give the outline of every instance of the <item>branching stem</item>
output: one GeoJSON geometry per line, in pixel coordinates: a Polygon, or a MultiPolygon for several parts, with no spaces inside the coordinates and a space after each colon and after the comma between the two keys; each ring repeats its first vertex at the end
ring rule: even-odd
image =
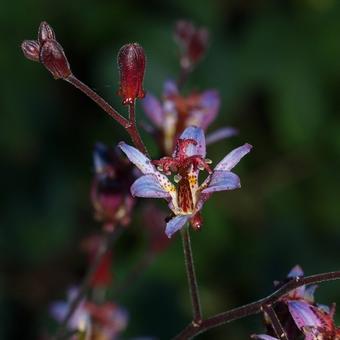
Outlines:
{"type": "Polygon", "coordinates": [[[330,272],[304,277],[297,277],[291,280],[275,291],[271,294],[264,298],[249,304],[229,310],[213,316],[202,321],[200,325],[196,327],[191,323],[184,328],[174,339],[180,340],[189,339],[208,330],[230,322],[239,319],[252,315],[254,315],[262,312],[264,305],[274,305],[284,296],[292,290],[307,284],[313,284],[336,280],[340,279],[340,271],[336,271],[334,272],[330,272]]]}

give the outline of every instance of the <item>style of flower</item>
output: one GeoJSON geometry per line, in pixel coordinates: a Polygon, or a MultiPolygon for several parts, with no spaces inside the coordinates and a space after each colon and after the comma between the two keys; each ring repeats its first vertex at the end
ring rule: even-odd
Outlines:
{"type": "MultiPolygon", "coordinates": [[[[335,313],[335,306],[330,307],[323,305],[315,304],[314,293],[317,285],[306,286],[304,285],[291,291],[276,304],[274,309],[278,316],[286,332],[289,339],[295,339],[302,335],[308,340],[335,340],[340,339],[340,329],[335,326],[333,318],[335,313]]],[[[277,282],[276,286],[280,285],[290,280],[304,275],[302,268],[297,265],[289,273],[285,282],[277,282]]],[[[268,326],[268,331],[271,335],[263,334],[253,336],[254,339],[269,340],[279,339],[272,337],[272,331],[270,323],[266,317],[266,322],[268,326]]]]}
{"type": "Polygon", "coordinates": [[[129,192],[130,187],[135,178],[131,164],[124,159],[118,154],[118,150],[114,148],[110,148],[103,144],[97,143],[94,149],[93,158],[95,174],[91,191],[91,197],[95,213],[95,218],[103,223],[105,229],[112,230],[117,224],[126,225],[129,223],[132,209],[134,205],[134,201],[129,192]]]}
{"type": "Polygon", "coordinates": [[[118,145],[133,164],[134,163],[144,175],[135,181],[131,187],[132,196],[154,198],[164,198],[169,202],[169,206],[174,216],[167,223],[165,233],[169,237],[182,228],[186,223],[190,221],[193,228],[196,230],[200,229],[202,222],[200,212],[205,202],[213,192],[240,188],[240,180],[238,176],[230,171],[252,148],[251,144],[245,144],[231,152],[220,161],[212,171],[208,165],[212,162],[205,158],[206,154],[206,145],[203,129],[193,126],[186,128],[178,140],[176,147],[171,157],[165,157],[156,161],[152,161],[135,148],[123,142],[118,145]],[[201,170],[206,170],[208,175],[201,185],[198,185],[198,175],[201,170]],[[170,175],[171,173],[175,173],[174,180],[176,185],[171,182],[166,175],[170,175]]]}
{"type": "MultiPolygon", "coordinates": [[[[220,98],[217,90],[207,90],[200,93],[194,92],[186,97],[180,95],[177,85],[174,81],[169,80],[164,83],[163,100],[162,104],[154,95],[148,93],[142,101],[142,106],[147,116],[152,123],[156,130],[155,134],[165,154],[170,155],[181,132],[187,127],[192,126],[196,126],[206,130],[210,124],[214,121],[218,113],[220,105],[220,98]]],[[[237,134],[237,130],[230,127],[222,127],[211,134],[207,136],[207,143],[214,142],[221,139],[230,137],[237,134]]]]}

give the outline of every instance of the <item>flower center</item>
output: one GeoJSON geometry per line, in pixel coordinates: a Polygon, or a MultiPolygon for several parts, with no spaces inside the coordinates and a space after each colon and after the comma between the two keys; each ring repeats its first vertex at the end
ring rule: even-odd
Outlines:
{"type": "Polygon", "coordinates": [[[194,209],[193,195],[190,186],[189,180],[187,176],[183,177],[182,177],[178,183],[177,192],[178,203],[178,207],[182,210],[183,213],[188,214],[192,213],[194,209]]]}

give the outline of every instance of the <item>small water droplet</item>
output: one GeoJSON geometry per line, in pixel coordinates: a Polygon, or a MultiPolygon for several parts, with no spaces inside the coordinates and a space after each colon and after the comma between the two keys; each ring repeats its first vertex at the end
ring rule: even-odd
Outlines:
{"type": "Polygon", "coordinates": [[[178,183],[182,178],[182,176],[178,174],[177,173],[174,177],[175,184],[176,183],[178,183]]]}

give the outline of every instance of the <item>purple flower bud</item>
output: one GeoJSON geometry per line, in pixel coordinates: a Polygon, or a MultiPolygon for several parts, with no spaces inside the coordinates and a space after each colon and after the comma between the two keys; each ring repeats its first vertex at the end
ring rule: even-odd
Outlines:
{"type": "Polygon", "coordinates": [[[49,40],[55,40],[55,34],[52,28],[46,21],[40,23],[38,34],[38,40],[40,44],[42,44],[46,41],[49,40]]]}
{"type": "Polygon", "coordinates": [[[144,98],[145,94],[143,87],[143,81],[145,68],[145,64],[146,60],[144,51],[142,47],[137,43],[130,43],[132,44],[127,44],[122,47],[121,48],[118,54],[118,64],[120,75],[120,86],[118,94],[123,98],[123,104],[133,104],[136,98],[144,98]]]}
{"type": "Polygon", "coordinates": [[[40,61],[52,74],[55,79],[60,79],[60,78],[64,79],[71,75],[71,69],[62,47],[57,41],[52,39],[53,40],[46,40],[42,45],[40,51],[40,61]]]}
{"type": "Polygon", "coordinates": [[[26,58],[33,61],[39,62],[40,47],[38,42],[34,40],[26,40],[22,42],[21,47],[22,50],[26,58]]]}

